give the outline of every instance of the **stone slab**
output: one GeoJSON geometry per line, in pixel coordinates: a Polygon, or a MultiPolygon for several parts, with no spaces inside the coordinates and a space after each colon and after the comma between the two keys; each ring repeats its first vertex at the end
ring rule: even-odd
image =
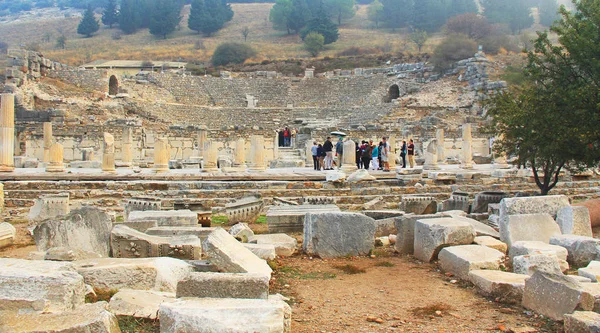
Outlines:
{"type": "Polygon", "coordinates": [[[179,236],[190,235],[197,236],[203,242],[205,241],[209,234],[216,230],[216,227],[189,226],[158,226],[160,227],[150,228],[146,230],[146,233],[150,235],[166,237],[179,236]]]}
{"type": "Polygon", "coordinates": [[[137,220],[135,221],[128,221],[124,222],[114,223],[113,226],[122,225],[126,226],[141,232],[146,232],[148,229],[158,227],[158,224],[156,220],[137,220]]]}
{"type": "Polygon", "coordinates": [[[437,203],[434,197],[424,196],[403,196],[398,209],[407,213],[413,213],[418,215],[433,214],[437,213],[437,203]]]}
{"type": "Polygon", "coordinates": [[[512,260],[513,272],[518,274],[533,275],[536,271],[540,271],[557,274],[560,274],[568,269],[569,267],[567,262],[558,258],[554,253],[539,253],[537,254],[525,255],[521,255],[513,257],[512,260]]]}
{"type": "Polygon", "coordinates": [[[600,314],[595,312],[589,311],[576,311],[571,314],[566,314],[564,317],[564,333],[600,333],[600,314]]]}
{"type": "Polygon", "coordinates": [[[303,249],[305,253],[312,255],[317,255],[322,258],[327,258],[368,255],[374,246],[375,238],[375,227],[374,220],[362,214],[352,213],[321,213],[317,214],[309,213],[305,217],[303,249]]]}
{"type": "Polygon", "coordinates": [[[47,250],[44,255],[44,260],[59,261],[72,261],[88,259],[96,258],[100,258],[101,256],[94,252],[90,252],[62,247],[55,247],[47,250]]]}
{"type": "Polygon", "coordinates": [[[246,223],[241,222],[234,225],[229,229],[229,233],[235,238],[239,241],[243,243],[247,243],[250,237],[254,236],[254,233],[247,223],[246,223]]]}
{"type": "Polygon", "coordinates": [[[460,216],[453,216],[453,218],[470,223],[473,227],[478,237],[479,236],[489,236],[500,239],[500,233],[491,227],[474,219],[460,216]]]}
{"type": "Polygon", "coordinates": [[[170,257],[187,260],[197,260],[201,259],[202,244],[199,238],[192,235],[167,237],[153,236],[143,233],[123,225],[116,225],[111,232],[111,240],[112,256],[115,258],[135,258],[158,257],[170,257]]]}
{"type": "Polygon", "coordinates": [[[514,304],[520,304],[522,300],[525,282],[530,275],[517,274],[508,272],[492,270],[473,270],[469,272],[469,279],[478,289],[479,293],[487,297],[492,297],[499,300],[500,302],[514,304]]]}
{"type": "Polygon", "coordinates": [[[560,209],[557,214],[556,221],[560,228],[563,234],[570,234],[591,237],[593,236],[590,215],[590,213],[587,207],[579,206],[567,206],[560,209]]]}
{"type": "Polygon", "coordinates": [[[561,235],[559,236],[553,236],[550,240],[550,244],[560,246],[568,250],[568,255],[567,260],[570,265],[577,267],[584,267],[594,260],[600,260],[600,240],[590,237],[574,235],[561,235]]]}
{"type": "Polygon", "coordinates": [[[586,266],[588,267],[580,268],[578,270],[578,275],[581,276],[585,277],[590,278],[592,282],[599,282],[600,280],[600,261],[592,261],[586,266]]]}
{"type": "Polygon", "coordinates": [[[277,256],[285,257],[293,255],[297,249],[297,240],[294,238],[285,234],[266,234],[254,235],[249,239],[249,243],[255,243],[260,245],[269,244],[274,246],[277,256]]]}
{"type": "Polygon", "coordinates": [[[341,212],[338,206],[331,204],[326,205],[310,205],[288,206],[272,206],[267,212],[266,217],[269,233],[278,233],[303,232],[304,226],[304,222],[306,213],[335,212],[341,212]]]}
{"type": "Polygon", "coordinates": [[[506,254],[508,252],[508,248],[507,244],[504,243],[491,236],[476,236],[474,239],[474,243],[480,245],[492,248],[506,254]]]}
{"type": "Polygon", "coordinates": [[[549,243],[551,236],[562,235],[559,227],[554,220],[551,215],[544,213],[541,214],[526,214],[510,215],[499,219],[500,240],[506,243],[510,247],[514,242],[523,241],[540,241],[545,243],[549,243]]]}
{"type": "Polygon", "coordinates": [[[362,210],[361,213],[376,220],[390,219],[391,218],[402,216],[406,214],[404,211],[396,210],[362,210]]]}
{"type": "Polygon", "coordinates": [[[188,297],[211,298],[234,298],[257,299],[267,299],[269,292],[269,287],[270,275],[251,273],[207,273],[193,272],[186,276],[183,280],[179,281],[176,294],[177,298],[188,297]]]}
{"type": "Polygon", "coordinates": [[[469,279],[469,272],[473,270],[498,270],[505,254],[494,249],[478,245],[462,245],[443,248],[439,254],[439,260],[442,270],[453,274],[460,279],[467,280],[469,279]]]}
{"type": "Polygon", "coordinates": [[[410,214],[395,218],[394,219],[395,225],[397,232],[397,236],[395,246],[396,251],[402,254],[414,254],[414,236],[415,224],[417,220],[422,219],[429,219],[434,218],[449,217],[449,215],[441,214],[415,215],[413,214],[410,214]]]}
{"type": "Polygon", "coordinates": [[[392,235],[390,234],[396,235],[398,232],[396,228],[396,218],[385,218],[387,219],[374,220],[375,226],[376,228],[375,237],[382,237],[392,235]]]}
{"type": "Polygon", "coordinates": [[[470,223],[452,218],[435,218],[429,219],[417,220],[415,225],[414,244],[414,256],[421,261],[428,262],[437,259],[439,252],[445,247],[459,245],[465,245],[472,244],[475,236],[475,231],[470,223]]]}
{"type": "Polygon", "coordinates": [[[516,242],[510,247],[509,251],[509,255],[512,260],[515,256],[526,255],[530,255],[544,253],[552,254],[556,255],[560,259],[566,261],[568,253],[564,247],[559,246],[537,241],[519,241],[521,242],[516,242]]]}
{"type": "Polygon", "coordinates": [[[259,244],[243,243],[244,247],[251,251],[253,253],[258,257],[264,260],[272,260],[276,258],[277,256],[275,248],[275,246],[271,244],[259,244]]]}
{"type": "Polygon", "coordinates": [[[500,209],[499,214],[501,220],[511,215],[534,214],[547,214],[554,218],[555,218],[559,210],[562,208],[570,205],[568,197],[561,195],[552,195],[550,196],[523,197],[505,198],[500,201],[500,209]]]}
{"type": "Polygon", "coordinates": [[[142,220],[144,221],[153,220],[157,222],[158,226],[194,226],[198,224],[198,218],[197,213],[187,210],[167,210],[153,211],[149,210],[147,211],[133,211],[129,213],[128,220],[129,222],[142,220]]]}
{"type": "Polygon", "coordinates": [[[175,293],[174,293],[140,290],[122,289],[112,296],[109,303],[109,308],[110,312],[118,316],[127,316],[139,318],[146,318],[152,320],[157,319],[160,304],[167,302],[172,302],[176,301],[175,293]]]}
{"type": "Polygon", "coordinates": [[[203,244],[204,249],[208,259],[223,271],[231,273],[256,273],[269,276],[273,272],[266,262],[258,257],[245,247],[226,231],[221,228],[216,228],[207,238],[203,244]]]}

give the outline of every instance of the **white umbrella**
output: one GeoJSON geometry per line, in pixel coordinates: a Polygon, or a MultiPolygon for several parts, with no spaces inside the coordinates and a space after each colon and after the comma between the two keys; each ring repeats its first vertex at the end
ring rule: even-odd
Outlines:
{"type": "Polygon", "coordinates": [[[342,136],[347,136],[347,134],[343,132],[339,131],[334,131],[330,133],[331,135],[342,136]]]}

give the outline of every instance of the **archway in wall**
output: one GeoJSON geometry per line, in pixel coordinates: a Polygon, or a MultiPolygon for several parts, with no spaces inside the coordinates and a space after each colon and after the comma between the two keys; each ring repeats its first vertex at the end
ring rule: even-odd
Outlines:
{"type": "Polygon", "coordinates": [[[392,100],[397,99],[400,97],[400,92],[399,87],[397,84],[393,84],[393,85],[389,87],[387,95],[385,100],[386,100],[387,103],[390,103],[392,100]]]}
{"type": "Polygon", "coordinates": [[[109,95],[114,96],[118,94],[118,84],[119,86],[118,80],[115,75],[112,75],[109,80],[109,95]]]}

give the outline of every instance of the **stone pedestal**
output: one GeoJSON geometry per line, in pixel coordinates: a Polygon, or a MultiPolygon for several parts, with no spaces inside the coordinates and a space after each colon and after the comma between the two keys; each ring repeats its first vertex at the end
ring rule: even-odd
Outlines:
{"type": "Polygon", "coordinates": [[[353,172],[357,170],[356,159],[356,145],[354,141],[349,139],[343,143],[343,150],[342,171],[348,174],[353,172]]]}
{"type": "Polygon", "coordinates": [[[123,130],[122,145],[122,165],[126,167],[131,167],[133,164],[133,154],[132,150],[133,144],[133,128],[129,127],[125,127],[123,130]]]}
{"type": "Polygon", "coordinates": [[[249,168],[252,171],[266,171],[265,156],[264,141],[264,137],[260,135],[253,135],[251,138],[251,150],[250,154],[251,158],[251,162],[249,168]]]}
{"type": "Polygon", "coordinates": [[[236,141],[234,156],[234,167],[242,168],[246,168],[245,157],[245,141],[242,137],[236,141]]]}
{"type": "MultiPolygon", "coordinates": [[[[498,169],[507,169],[511,167],[507,162],[506,156],[503,152],[499,154],[494,154],[495,156],[493,166],[493,168],[498,169]]],[[[503,138],[501,135],[498,139],[498,140],[502,140],[503,138]]],[[[492,148],[494,147],[489,147],[492,148]]]]}
{"type": "Polygon", "coordinates": [[[154,150],[154,166],[153,168],[155,172],[164,172],[169,170],[170,150],[170,146],[168,142],[168,138],[164,137],[160,137],[155,139],[154,150]]]}
{"type": "Polygon", "coordinates": [[[396,142],[395,137],[391,136],[388,138],[388,142],[390,145],[390,151],[388,161],[390,169],[395,169],[396,165],[396,142]]]}
{"type": "Polygon", "coordinates": [[[103,150],[102,167],[102,171],[107,172],[116,172],[115,165],[115,156],[114,137],[110,133],[104,132],[103,150]]]}
{"type": "Polygon", "coordinates": [[[63,160],[63,154],[64,150],[62,145],[58,143],[54,143],[50,148],[49,152],[50,158],[49,156],[49,161],[46,167],[46,172],[64,172],[65,170],[63,160]]]}
{"type": "Polygon", "coordinates": [[[14,171],[14,144],[15,140],[14,123],[14,94],[2,94],[0,104],[0,172],[10,172],[14,171]]]}
{"type": "Polygon", "coordinates": [[[202,168],[202,172],[217,172],[219,171],[217,163],[218,157],[218,149],[216,143],[211,141],[207,141],[204,146],[203,163],[202,168]]]}
{"type": "Polygon", "coordinates": [[[444,144],[445,140],[444,133],[444,129],[437,129],[436,132],[436,144],[437,152],[436,150],[437,156],[437,162],[440,164],[446,164],[445,155],[445,151],[444,144]]]}
{"type": "Polygon", "coordinates": [[[425,170],[439,170],[440,168],[438,164],[438,155],[437,157],[438,148],[437,139],[434,139],[429,143],[427,147],[424,151],[425,162],[423,168],[425,170]]]}
{"type": "Polygon", "coordinates": [[[44,150],[43,161],[44,163],[48,163],[50,160],[50,147],[52,146],[53,140],[52,127],[52,123],[50,122],[44,122],[43,125],[43,146],[44,150]]]}
{"type": "Polygon", "coordinates": [[[461,168],[466,169],[473,169],[472,156],[472,143],[471,124],[463,124],[462,129],[463,142],[462,153],[461,168]]]}

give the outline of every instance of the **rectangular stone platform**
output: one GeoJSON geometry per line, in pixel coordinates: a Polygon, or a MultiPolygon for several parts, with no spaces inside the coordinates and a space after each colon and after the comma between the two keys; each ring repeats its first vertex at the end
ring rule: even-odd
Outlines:
{"type": "Polygon", "coordinates": [[[310,205],[288,206],[275,206],[270,208],[266,215],[269,233],[278,233],[303,232],[304,228],[304,220],[306,213],[338,212],[340,212],[339,206],[329,204],[327,205],[310,205]]]}

